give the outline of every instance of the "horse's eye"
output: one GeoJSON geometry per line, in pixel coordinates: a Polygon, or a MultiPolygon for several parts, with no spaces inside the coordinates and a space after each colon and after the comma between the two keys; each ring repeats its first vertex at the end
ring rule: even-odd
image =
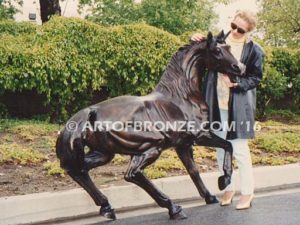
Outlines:
{"type": "Polygon", "coordinates": [[[219,53],[217,54],[221,53],[221,49],[217,47],[215,51],[217,52],[215,53],[219,53]]]}

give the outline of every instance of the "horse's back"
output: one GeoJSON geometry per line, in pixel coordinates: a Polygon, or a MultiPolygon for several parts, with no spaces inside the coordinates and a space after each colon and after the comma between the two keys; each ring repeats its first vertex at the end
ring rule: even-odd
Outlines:
{"type": "Polygon", "coordinates": [[[120,121],[130,120],[151,121],[163,121],[183,119],[184,115],[182,111],[179,106],[178,106],[169,99],[159,93],[152,93],[145,96],[122,96],[110,99],[97,104],[90,107],[89,106],[90,110],[94,110],[97,114],[97,119],[103,121],[101,120],[120,121]]]}

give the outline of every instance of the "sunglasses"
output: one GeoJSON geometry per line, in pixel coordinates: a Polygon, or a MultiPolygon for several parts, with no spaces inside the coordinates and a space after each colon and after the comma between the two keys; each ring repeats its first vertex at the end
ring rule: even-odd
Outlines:
{"type": "Polygon", "coordinates": [[[237,30],[237,32],[241,34],[245,34],[247,32],[242,28],[238,27],[235,23],[231,23],[231,26],[232,30],[238,29],[237,30]]]}

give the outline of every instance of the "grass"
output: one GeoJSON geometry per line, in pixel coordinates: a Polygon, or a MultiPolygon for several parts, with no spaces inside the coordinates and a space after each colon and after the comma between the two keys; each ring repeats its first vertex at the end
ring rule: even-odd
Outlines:
{"type": "Polygon", "coordinates": [[[194,158],[196,162],[201,162],[203,159],[208,158],[206,159],[216,160],[216,153],[214,148],[209,148],[197,146],[195,146],[194,149],[193,154],[194,152],[194,158]]]}
{"type": "MultiPolygon", "coordinates": [[[[60,168],[58,160],[52,161],[55,156],[54,149],[57,133],[60,128],[57,124],[48,124],[50,123],[34,120],[24,120],[0,119],[0,166],[7,163],[11,163],[21,165],[28,165],[32,166],[37,165],[41,166],[46,170],[48,175],[64,176],[64,171],[60,168]]],[[[259,122],[262,128],[260,132],[257,132],[257,137],[249,142],[254,165],[279,165],[300,162],[300,115],[287,111],[282,110],[280,111],[270,111],[268,114],[268,120],[264,122],[259,122]]],[[[157,161],[152,165],[145,169],[145,173],[148,177],[153,179],[168,176],[171,172],[181,174],[185,169],[174,150],[170,149],[163,152],[157,161]]],[[[216,153],[214,149],[194,146],[194,156],[195,162],[199,165],[208,162],[213,162],[216,166],[216,153]]],[[[117,154],[111,164],[115,166],[122,166],[128,164],[129,158],[117,154]]]]}
{"type": "Polygon", "coordinates": [[[300,128],[299,123],[294,121],[299,121],[299,115],[295,116],[295,114],[284,111],[279,111],[280,119],[274,120],[273,121],[274,117],[278,117],[278,115],[275,116],[274,113],[269,114],[272,119],[260,123],[262,128],[260,132],[257,132],[256,138],[249,142],[252,155],[252,160],[254,165],[282,165],[292,163],[300,162],[299,154],[300,152],[300,128]],[[295,118],[291,118],[292,115],[295,118]]]}
{"type": "Polygon", "coordinates": [[[34,135],[46,135],[50,132],[57,131],[59,130],[59,126],[56,124],[51,124],[45,121],[33,120],[29,120],[9,119],[0,119],[0,132],[7,131],[14,132],[14,133],[23,135],[23,132],[27,133],[34,135]]]}
{"type": "Polygon", "coordinates": [[[163,152],[157,161],[153,164],[153,168],[159,170],[180,170],[184,169],[183,165],[180,161],[175,151],[171,149],[163,152]]]}
{"type": "Polygon", "coordinates": [[[55,162],[48,162],[43,164],[44,169],[46,170],[48,175],[56,175],[61,177],[65,177],[65,171],[61,168],[59,162],[57,161],[53,161],[55,162]]]}
{"type": "Polygon", "coordinates": [[[112,161],[112,164],[115,165],[123,165],[128,163],[129,161],[129,159],[119,154],[116,154],[112,161]]]}
{"type": "Polygon", "coordinates": [[[0,165],[4,163],[12,163],[22,165],[33,165],[41,162],[47,160],[48,157],[37,151],[33,150],[34,149],[24,147],[14,143],[9,143],[11,144],[3,143],[5,144],[0,144],[0,165]]]}
{"type": "Polygon", "coordinates": [[[146,176],[151,179],[155,179],[165,177],[167,176],[167,172],[166,171],[153,167],[155,168],[151,167],[153,168],[146,168],[144,171],[145,176],[146,176]]]}
{"type": "Polygon", "coordinates": [[[276,166],[277,165],[282,165],[291,163],[295,163],[299,161],[298,160],[296,157],[290,156],[286,157],[274,156],[275,155],[267,156],[259,156],[252,154],[252,160],[253,164],[268,165],[276,166]]]}
{"type": "Polygon", "coordinates": [[[258,135],[257,138],[252,141],[252,143],[256,148],[264,150],[264,152],[269,153],[281,153],[285,152],[294,153],[300,153],[300,133],[292,133],[288,132],[284,133],[274,132],[266,132],[266,133],[258,135]]]}
{"type": "Polygon", "coordinates": [[[35,150],[40,151],[48,152],[54,150],[55,143],[58,129],[59,131],[59,126],[54,124],[50,124],[46,122],[39,121],[33,120],[10,120],[4,119],[6,120],[0,120],[0,135],[3,134],[4,141],[9,142],[7,143],[13,142],[21,144],[26,147],[29,146],[35,150]]]}
{"type": "Polygon", "coordinates": [[[58,129],[58,125],[50,124],[46,122],[37,121],[33,120],[22,120],[2,119],[0,122],[0,165],[6,163],[10,163],[22,165],[33,165],[41,163],[48,159],[49,155],[53,154],[56,138],[56,134],[58,129]]]}

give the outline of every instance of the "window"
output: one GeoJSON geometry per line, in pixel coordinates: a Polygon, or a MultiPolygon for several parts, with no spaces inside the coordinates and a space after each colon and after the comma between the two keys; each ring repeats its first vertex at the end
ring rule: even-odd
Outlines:
{"type": "Polygon", "coordinates": [[[36,21],[36,13],[29,13],[29,20],[34,21],[36,21]]]}

